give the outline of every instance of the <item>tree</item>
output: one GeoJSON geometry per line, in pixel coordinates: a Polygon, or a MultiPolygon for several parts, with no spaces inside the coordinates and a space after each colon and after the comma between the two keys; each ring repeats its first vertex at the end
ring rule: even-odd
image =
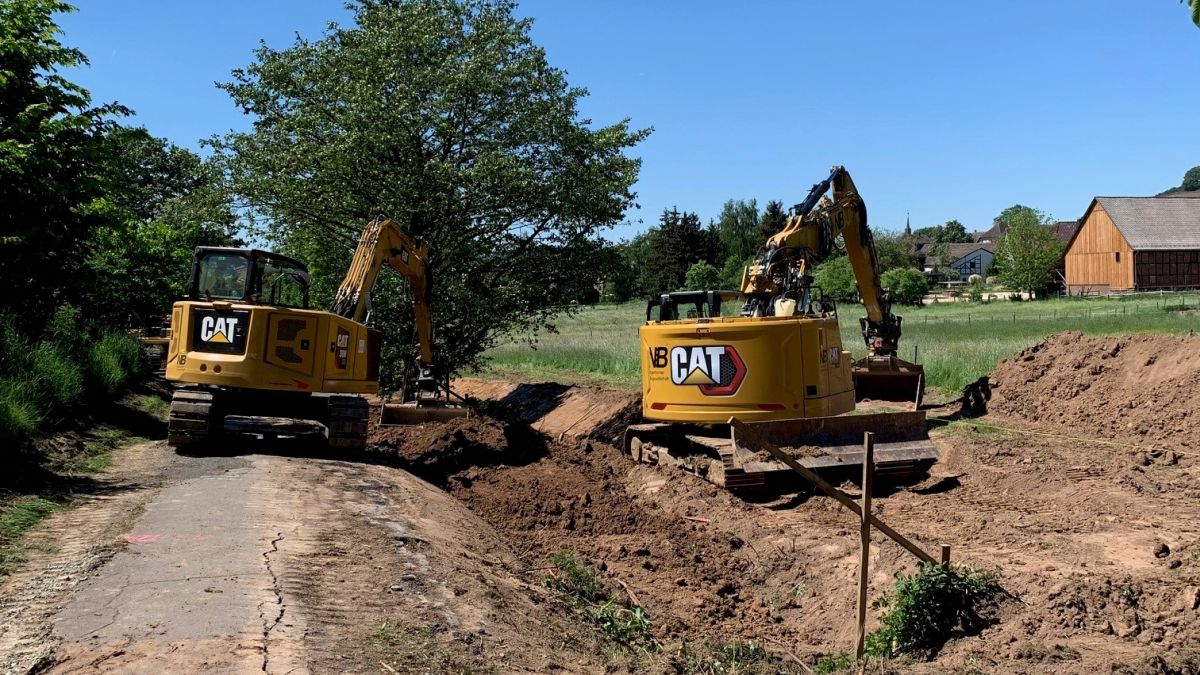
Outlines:
{"type": "Polygon", "coordinates": [[[770,200],[759,218],[759,225],[754,238],[756,243],[755,249],[751,253],[752,255],[765,244],[768,239],[783,229],[786,225],[788,216],[781,201],[776,200],[770,200]]]}
{"type": "Polygon", "coordinates": [[[233,208],[216,167],[191,152],[152,136],[143,128],[116,127],[105,136],[105,222],[95,227],[85,255],[87,276],[84,304],[96,319],[110,325],[154,326],[168,312],[172,302],[182,296],[189,282],[192,251],[198,245],[232,245],[236,243],[233,208]]]}
{"type": "Polygon", "coordinates": [[[881,278],[881,285],[889,291],[889,297],[899,304],[916,306],[921,304],[924,297],[929,291],[927,280],[921,272],[914,268],[897,268],[885,272],[881,278]]]}
{"type": "Polygon", "coordinates": [[[724,290],[741,290],[741,284],[744,274],[745,268],[753,262],[753,258],[749,258],[742,260],[736,258],[730,257],[725,262],[720,272],[720,288],[724,290]]]}
{"type": "Polygon", "coordinates": [[[0,3],[0,279],[6,291],[0,296],[0,314],[13,318],[25,330],[36,333],[58,305],[77,301],[83,286],[79,273],[85,244],[96,225],[105,222],[105,201],[101,175],[105,132],[113,125],[111,118],[127,112],[117,104],[92,106],[89,93],[57,73],[88,64],[81,51],[63,46],[56,38],[59,30],[52,17],[55,13],[75,11],[71,6],[56,0],[26,0],[0,3]]]}
{"type": "Polygon", "coordinates": [[[962,223],[956,220],[950,220],[941,226],[939,235],[936,240],[942,243],[969,243],[973,240],[962,223]]]}
{"type": "Polygon", "coordinates": [[[1009,226],[998,244],[995,260],[998,264],[1000,281],[1008,288],[1027,291],[1031,298],[1048,283],[1063,254],[1064,245],[1048,228],[1052,221],[1042,213],[1028,208],[1013,212],[1004,222],[1009,226]]]}
{"type": "Polygon", "coordinates": [[[717,290],[721,281],[720,271],[707,262],[701,261],[691,266],[686,272],[683,289],[690,291],[717,290]]]}
{"type": "Polygon", "coordinates": [[[741,261],[752,257],[763,243],[756,238],[759,222],[759,216],[756,201],[752,199],[748,201],[738,200],[729,200],[725,203],[719,216],[714,225],[717,235],[718,259],[723,262],[731,258],[741,261]]]}
{"type": "Polygon", "coordinates": [[[875,232],[873,235],[879,266],[882,273],[892,269],[911,267],[915,267],[917,263],[912,243],[909,239],[897,234],[885,232],[875,232]]]}
{"type": "Polygon", "coordinates": [[[814,283],[821,288],[825,296],[844,302],[850,302],[856,300],[858,293],[857,282],[849,259],[845,256],[839,256],[828,260],[817,266],[813,273],[814,283]]]}
{"type": "MultiPolygon", "coordinates": [[[[327,300],[347,267],[356,234],[371,217],[384,213],[429,242],[438,365],[444,370],[480,366],[483,352],[505,336],[547,327],[576,289],[603,276],[593,242],[600,231],[620,220],[632,203],[640,161],[625,154],[650,132],[631,129],[628,120],[600,126],[580,116],[578,108],[587,91],[570,85],[530,37],[531,20],[516,18],[513,0],[357,0],[351,25],[331,24],[318,41],[298,40],[282,51],[260,46],[253,62],[221,87],[255,120],[253,131],[229,134],[214,141],[238,195],[246,201],[250,214],[266,224],[264,234],[311,264],[318,301],[327,300]]],[[[375,324],[385,333],[383,363],[411,361],[412,323],[396,275],[383,275],[376,296],[375,324]]],[[[391,371],[383,384],[394,384],[397,373],[391,371]]]]}
{"type": "Polygon", "coordinates": [[[1187,4],[1190,10],[1192,21],[1200,28],[1200,0],[1181,0],[1181,4],[1187,4]]]}
{"type": "Polygon", "coordinates": [[[1159,194],[1160,196],[1184,192],[1191,192],[1200,191],[1200,165],[1190,169],[1186,172],[1180,185],[1169,189],[1159,194]]]}

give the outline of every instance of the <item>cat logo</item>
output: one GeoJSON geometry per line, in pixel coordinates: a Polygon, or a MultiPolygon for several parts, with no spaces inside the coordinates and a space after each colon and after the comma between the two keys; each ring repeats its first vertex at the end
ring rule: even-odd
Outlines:
{"type": "Polygon", "coordinates": [[[202,318],[200,328],[200,336],[203,341],[215,343],[229,344],[236,333],[236,329],[239,319],[235,317],[218,317],[209,315],[202,318]]]}
{"type": "Polygon", "coordinates": [[[747,367],[734,347],[727,345],[678,347],[671,348],[669,355],[669,364],[671,379],[674,384],[680,386],[697,386],[702,394],[709,396],[728,396],[736,393],[747,373],[747,367]]]}

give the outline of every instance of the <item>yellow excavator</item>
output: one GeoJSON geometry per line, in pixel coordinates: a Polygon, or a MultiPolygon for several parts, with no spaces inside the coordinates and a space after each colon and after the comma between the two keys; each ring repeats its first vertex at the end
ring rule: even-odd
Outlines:
{"type": "Polygon", "coordinates": [[[427,265],[427,243],[409,235],[392,220],[377,218],[364,228],[350,266],[329,311],[309,308],[310,277],[304,264],[292,258],[256,249],[200,247],[195,250],[187,299],[173,304],[164,376],[181,385],[173,395],[168,427],[168,441],[175,448],[205,444],[227,433],[265,437],[309,435],[321,427],[330,447],[358,448],[365,447],[370,408],[363,395],[379,392],[380,333],[366,324],[370,311],[370,294],[381,269],[386,265],[409,280],[420,352],[413,400],[423,405],[411,415],[384,407],[396,422],[458,417],[466,410],[441,405],[441,394],[450,395],[444,379],[435,377],[427,265]]]}
{"type": "Polygon", "coordinates": [[[876,455],[881,472],[901,474],[919,469],[937,459],[925,428],[925,413],[918,410],[924,389],[924,369],[896,357],[903,320],[892,313],[888,295],[881,285],[878,260],[863,201],[846,169],[835,165],[829,177],[813,187],[805,200],[793,208],[784,228],[768,240],[755,261],[744,270],[740,291],[670,292],[648,302],[645,324],[640,327],[643,417],[651,422],[632,426],[625,433],[625,449],[639,461],[680,463],[686,457],[715,454],[720,462],[707,477],[736,491],[760,490],[774,479],[793,477],[783,464],[760,461],[738,445],[726,426],[731,417],[756,426],[763,437],[785,447],[823,447],[823,453],[810,453],[800,462],[815,470],[837,471],[861,462],[862,431],[877,432],[876,455]],[[851,264],[867,316],[860,320],[867,356],[854,362],[841,342],[837,306],[813,283],[812,268],[835,253],[840,238],[851,264]],[[861,399],[913,402],[912,410],[850,415],[861,399]],[[741,311],[728,317],[721,306],[739,302],[741,311]]]}

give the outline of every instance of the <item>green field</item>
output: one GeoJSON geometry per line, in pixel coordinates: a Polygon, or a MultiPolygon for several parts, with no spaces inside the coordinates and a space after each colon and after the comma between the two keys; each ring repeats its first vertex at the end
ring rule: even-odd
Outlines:
{"type": "MultiPolygon", "coordinates": [[[[905,318],[901,357],[924,364],[929,385],[950,392],[991,371],[998,361],[1052,333],[1077,329],[1087,335],[1127,335],[1141,332],[1183,334],[1200,326],[1200,294],[1146,294],[1119,298],[1059,298],[1034,302],[948,303],[896,310],[905,318]]],[[[492,374],[535,380],[576,381],[599,380],[622,386],[636,387],[639,380],[637,329],[644,319],[644,303],[583,307],[573,316],[558,320],[558,333],[540,335],[535,348],[517,341],[491,350],[492,374]]],[[[843,305],[839,312],[843,341],[858,358],[864,352],[857,319],[865,314],[861,306],[843,305]]]]}

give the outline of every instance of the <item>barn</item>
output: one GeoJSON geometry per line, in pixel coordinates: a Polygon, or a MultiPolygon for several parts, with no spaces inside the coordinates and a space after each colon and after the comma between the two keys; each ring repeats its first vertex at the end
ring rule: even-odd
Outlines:
{"type": "Polygon", "coordinates": [[[1065,276],[1069,292],[1076,295],[1138,290],[1150,290],[1200,287],[1200,198],[1162,197],[1097,197],[1092,200],[1065,252],[1065,276]]]}

